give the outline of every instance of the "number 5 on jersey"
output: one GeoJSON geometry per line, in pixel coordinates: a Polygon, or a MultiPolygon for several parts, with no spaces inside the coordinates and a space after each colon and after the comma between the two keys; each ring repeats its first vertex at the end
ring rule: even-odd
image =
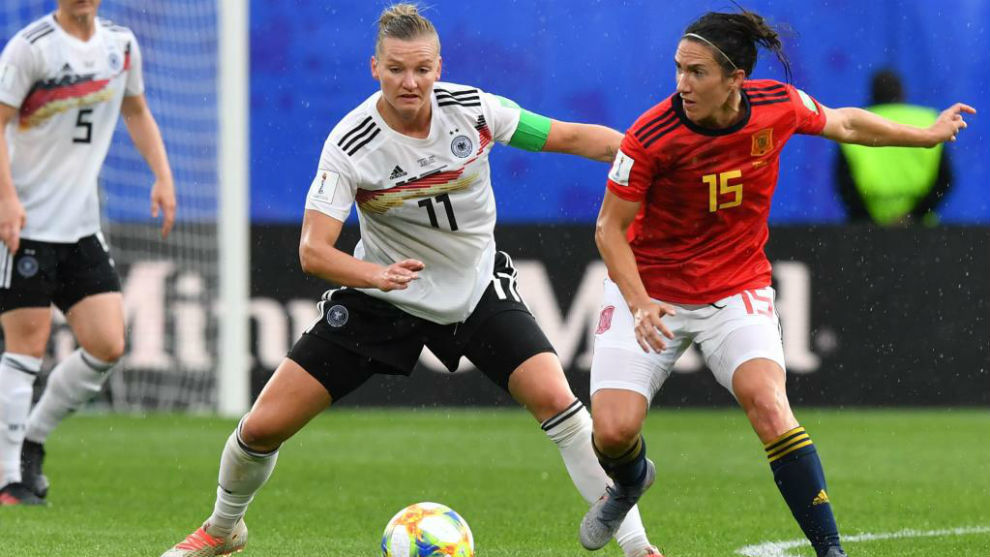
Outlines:
{"type": "Polygon", "coordinates": [[[742,174],[740,170],[733,170],[715,174],[704,175],[702,179],[709,187],[709,208],[710,212],[715,212],[719,210],[738,206],[742,204],[743,190],[743,182],[730,183],[734,179],[741,178],[742,174]],[[727,199],[726,196],[732,196],[727,199]]]}

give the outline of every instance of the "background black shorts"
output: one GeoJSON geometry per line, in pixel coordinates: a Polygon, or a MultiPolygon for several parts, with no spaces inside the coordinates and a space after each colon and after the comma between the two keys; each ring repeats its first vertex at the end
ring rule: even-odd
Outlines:
{"type": "Polygon", "coordinates": [[[507,255],[500,251],[496,256],[494,277],[472,313],[463,323],[440,325],[409,314],[389,303],[352,289],[345,288],[328,292],[319,305],[322,318],[296,342],[287,355],[322,383],[334,400],[338,400],[355,389],[374,374],[411,374],[423,348],[427,346],[450,371],[456,370],[461,357],[465,356],[488,377],[503,389],[507,389],[509,376],[526,359],[543,352],[554,352],[552,346],[519,296],[515,286],[516,273],[507,255]]]}
{"type": "Polygon", "coordinates": [[[10,254],[6,247],[0,244],[0,313],[15,309],[31,307],[47,307],[54,303],[63,313],[85,297],[101,293],[120,291],[120,281],[107,248],[100,235],[91,235],[73,243],[53,243],[22,239],[17,254],[10,254]]]}

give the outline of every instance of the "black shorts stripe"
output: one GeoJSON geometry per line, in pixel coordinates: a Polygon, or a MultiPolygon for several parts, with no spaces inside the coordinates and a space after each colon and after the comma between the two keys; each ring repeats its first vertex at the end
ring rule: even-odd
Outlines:
{"type": "Polygon", "coordinates": [[[583,404],[577,399],[569,405],[569,406],[557,414],[546,420],[541,424],[541,428],[545,431],[549,431],[579,412],[583,409],[583,404]]]}
{"type": "Polygon", "coordinates": [[[642,135],[645,134],[647,129],[652,127],[653,125],[669,116],[673,115],[673,109],[671,108],[666,111],[648,122],[644,123],[640,128],[633,132],[637,139],[642,139],[642,135]]]}
{"type": "Polygon", "coordinates": [[[343,147],[344,143],[354,134],[358,132],[372,121],[372,117],[369,116],[364,120],[357,126],[348,131],[341,139],[337,145],[343,147]]]}
{"type": "Polygon", "coordinates": [[[760,87],[744,87],[743,90],[747,92],[760,91],[769,91],[777,89],[786,89],[786,86],[783,84],[775,84],[770,86],[760,87]]]}
{"type": "Polygon", "coordinates": [[[344,150],[348,152],[352,147],[370,134],[378,129],[377,124],[372,123],[359,133],[351,138],[345,144],[342,140],[340,147],[344,150]]]}
{"type": "Polygon", "coordinates": [[[669,116],[656,124],[648,130],[644,129],[642,135],[638,135],[637,137],[641,142],[649,139],[649,137],[667,126],[678,117],[676,115],[672,110],[669,116]]]}
{"type": "Polygon", "coordinates": [[[673,131],[678,128],[682,125],[681,121],[678,118],[675,122],[659,133],[653,136],[647,141],[643,145],[644,148],[648,148],[654,143],[662,137],[673,131]]]}
{"type": "Polygon", "coordinates": [[[350,156],[352,156],[360,149],[371,141],[380,133],[381,129],[375,126],[374,131],[369,137],[360,143],[355,146],[349,151],[346,153],[350,156]]]}
{"type": "Polygon", "coordinates": [[[33,38],[29,38],[29,43],[33,44],[37,41],[46,36],[54,32],[54,28],[49,28],[49,29],[39,34],[34,35],[33,38]]]}
{"type": "Polygon", "coordinates": [[[788,102],[790,100],[788,96],[783,98],[775,99],[768,100],[756,101],[751,102],[751,106],[757,106],[766,105],[784,102],[788,102]]]}

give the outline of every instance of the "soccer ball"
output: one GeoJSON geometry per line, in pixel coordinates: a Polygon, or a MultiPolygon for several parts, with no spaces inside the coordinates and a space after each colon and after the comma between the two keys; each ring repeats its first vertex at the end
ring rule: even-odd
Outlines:
{"type": "Polygon", "coordinates": [[[383,557],[474,557],[473,536],[467,523],[460,515],[445,505],[428,502],[423,502],[408,506],[400,511],[388,522],[383,535],[381,545],[383,557]]]}

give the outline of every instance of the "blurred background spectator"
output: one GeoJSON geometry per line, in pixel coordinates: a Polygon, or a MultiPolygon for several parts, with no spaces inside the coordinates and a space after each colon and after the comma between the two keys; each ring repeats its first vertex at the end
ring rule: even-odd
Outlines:
{"type": "MultiPolygon", "coordinates": [[[[869,222],[883,226],[922,223],[928,227],[938,224],[936,209],[952,185],[952,173],[947,151],[942,144],[930,149],[915,149],[899,147],[874,148],[843,143],[839,148],[835,165],[835,174],[839,192],[850,222],[869,222]]],[[[931,126],[939,113],[933,109],[906,103],[900,76],[892,70],[884,69],[873,74],[872,81],[872,100],[867,110],[900,123],[921,127],[931,126]]]]}

